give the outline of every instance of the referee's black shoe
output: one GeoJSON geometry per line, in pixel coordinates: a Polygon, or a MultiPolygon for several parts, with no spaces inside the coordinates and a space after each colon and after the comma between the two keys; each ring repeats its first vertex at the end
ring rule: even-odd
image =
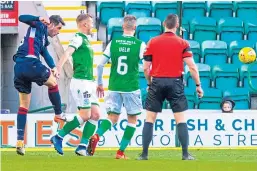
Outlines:
{"type": "Polygon", "coordinates": [[[195,160],[195,158],[189,153],[187,154],[182,156],[182,160],[195,160]]]}
{"type": "Polygon", "coordinates": [[[140,155],[137,159],[138,160],[148,160],[148,156],[141,154],[140,155]]]}

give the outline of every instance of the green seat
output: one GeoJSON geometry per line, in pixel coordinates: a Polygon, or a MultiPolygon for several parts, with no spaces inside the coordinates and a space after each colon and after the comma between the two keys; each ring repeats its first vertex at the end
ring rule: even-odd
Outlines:
{"type": "Polygon", "coordinates": [[[137,38],[147,43],[151,38],[160,35],[162,32],[161,22],[160,20],[156,18],[146,17],[142,17],[137,19],[137,25],[136,34],[137,38]]]}
{"type": "Polygon", "coordinates": [[[233,89],[229,89],[225,91],[224,91],[223,95],[224,97],[226,96],[230,97],[234,102],[235,100],[235,108],[233,109],[240,110],[245,110],[250,109],[250,97],[249,90],[245,88],[235,88],[233,89]]]}
{"type": "Polygon", "coordinates": [[[183,2],[182,7],[183,18],[184,18],[190,21],[191,20],[196,17],[202,17],[206,16],[207,9],[207,5],[206,2],[202,1],[197,1],[193,2],[187,1],[189,2],[183,2]]]}
{"type": "Polygon", "coordinates": [[[212,75],[215,85],[215,87],[222,90],[231,89],[238,87],[239,79],[239,70],[237,66],[232,64],[225,64],[223,65],[217,65],[212,68],[212,75]]]}
{"type": "Polygon", "coordinates": [[[216,20],[211,18],[205,17],[197,17],[193,19],[192,18],[190,25],[190,39],[192,39],[199,42],[201,44],[203,41],[208,40],[216,40],[217,38],[216,24],[216,20]]]}
{"type": "Polygon", "coordinates": [[[255,1],[236,1],[235,3],[234,1],[235,7],[236,17],[240,18],[244,20],[251,19],[249,18],[253,19],[256,19],[257,17],[257,2],[255,1]]]}
{"type": "Polygon", "coordinates": [[[201,56],[200,45],[197,41],[189,40],[188,41],[189,45],[190,43],[191,52],[192,50],[194,60],[196,63],[200,63],[201,61],[201,56]]]}
{"type": "Polygon", "coordinates": [[[132,15],[133,15],[137,18],[144,17],[151,17],[152,15],[152,5],[150,1],[129,1],[127,2],[126,3],[126,13],[132,15]]]}
{"type": "Polygon", "coordinates": [[[235,41],[231,42],[229,49],[229,55],[231,58],[231,63],[237,65],[241,67],[242,63],[243,64],[239,59],[238,55],[241,49],[245,47],[249,47],[254,48],[255,46],[254,42],[252,41],[245,40],[241,40],[239,41],[235,41]]]}
{"type": "Polygon", "coordinates": [[[229,44],[233,41],[238,40],[243,40],[244,38],[244,32],[243,21],[240,19],[239,18],[227,17],[228,18],[223,18],[219,20],[218,25],[218,31],[220,35],[220,40],[224,41],[228,44],[229,44]]]}
{"type": "Polygon", "coordinates": [[[106,30],[107,28],[107,33],[108,37],[107,40],[109,41],[114,38],[117,37],[121,36],[123,33],[122,25],[123,23],[123,18],[111,18],[108,22],[107,26],[106,30]]]}
{"type": "Polygon", "coordinates": [[[170,14],[178,14],[178,3],[176,2],[160,1],[154,1],[152,2],[153,8],[153,12],[155,17],[157,18],[162,22],[164,21],[166,17],[170,14]]]}
{"type": "Polygon", "coordinates": [[[247,19],[244,23],[245,33],[247,36],[247,40],[256,41],[257,39],[257,17],[256,19],[248,20],[247,19]]]}
{"type": "Polygon", "coordinates": [[[190,30],[190,26],[188,20],[187,20],[183,18],[182,21],[183,35],[183,39],[184,39],[188,40],[189,38],[190,30]]]}
{"type": "Polygon", "coordinates": [[[199,101],[198,105],[198,109],[220,109],[220,104],[222,100],[222,91],[218,89],[212,88],[206,88],[208,89],[204,89],[204,95],[199,101]]]}
{"type": "MultiPolygon", "coordinates": [[[[242,83],[242,86],[247,89],[252,93],[257,93],[255,92],[251,89],[249,85],[248,74],[249,65],[245,64],[246,65],[242,65],[240,69],[240,79],[242,83]]],[[[257,86],[257,64],[255,64],[250,68],[251,70],[251,76],[252,84],[254,87],[255,89],[257,86]]]]}
{"type": "Polygon", "coordinates": [[[125,3],[123,1],[119,1],[109,2],[98,1],[97,4],[97,16],[102,24],[107,25],[109,19],[114,18],[120,18],[124,16],[125,7],[125,3]]]}
{"type": "Polygon", "coordinates": [[[207,4],[208,8],[209,16],[210,17],[217,19],[228,17],[233,17],[234,5],[232,2],[233,1],[208,1],[207,4]]]}
{"type": "Polygon", "coordinates": [[[211,67],[215,65],[220,65],[227,63],[228,59],[228,50],[226,42],[222,41],[214,40],[207,40],[209,41],[204,41],[202,44],[202,56],[204,63],[210,65],[211,67]]]}
{"type": "MultiPolygon", "coordinates": [[[[197,63],[196,65],[197,65],[200,77],[201,82],[203,89],[211,87],[211,69],[209,65],[197,63]]],[[[194,80],[193,80],[189,71],[189,69],[186,65],[185,70],[185,78],[187,86],[187,87],[195,89],[196,88],[194,80]]]]}
{"type": "Polygon", "coordinates": [[[184,92],[188,102],[188,108],[191,109],[195,109],[196,101],[195,89],[189,88],[186,87],[184,90],[184,92]]]}

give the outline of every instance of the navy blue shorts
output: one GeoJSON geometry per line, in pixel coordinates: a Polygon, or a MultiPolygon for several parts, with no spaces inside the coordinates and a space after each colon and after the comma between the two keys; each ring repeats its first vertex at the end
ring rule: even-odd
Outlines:
{"type": "Polygon", "coordinates": [[[41,86],[47,81],[50,76],[51,73],[49,68],[42,64],[40,60],[36,59],[33,59],[22,62],[17,62],[14,67],[14,85],[17,90],[21,93],[31,94],[32,82],[34,82],[38,85],[41,86]]]}
{"type": "Polygon", "coordinates": [[[171,108],[174,114],[175,113],[182,112],[188,109],[188,105],[186,97],[184,93],[184,88],[183,79],[181,78],[153,78],[152,80],[152,84],[149,86],[148,93],[145,105],[146,110],[158,113],[158,112],[162,112],[162,108],[164,100],[166,99],[170,104],[171,108]]]}

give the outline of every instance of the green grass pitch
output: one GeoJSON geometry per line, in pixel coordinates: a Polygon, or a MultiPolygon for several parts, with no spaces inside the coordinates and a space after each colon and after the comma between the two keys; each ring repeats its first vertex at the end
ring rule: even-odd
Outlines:
{"type": "Polygon", "coordinates": [[[34,149],[27,149],[25,156],[18,156],[15,151],[15,149],[1,149],[1,157],[2,171],[257,171],[257,149],[192,149],[191,152],[197,159],[196,161],[181,161],[181,149],[155,149],[150,151],[149,157],[149,161],[139,161],[135,160],[141,150],[134,149],[132,150],[127,150],[126,155],[131,159],[127,160],[118,160],[114,159],[116,152],[114,149],[106,150],[98,149],[94,157],[79,157],[74,154],[74,149],[65,149],[65,153],[64,156],[60,156],[52,149],[32,148],[34,149]]]}

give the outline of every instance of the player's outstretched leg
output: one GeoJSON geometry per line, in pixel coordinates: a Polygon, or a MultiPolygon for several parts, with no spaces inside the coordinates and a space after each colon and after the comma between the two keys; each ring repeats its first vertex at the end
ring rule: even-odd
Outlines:
{"type": "Polygon", "coordinates": [[[84,119],[79,115],[75,116],[73,120],[69,122],[68,122],[64,125],[63,129],[59,130],[57,135],[56,135],[51,138],[51,142],[54,146],[54,147],[57,152],[58,153],[62,155],[63,155],[62,144],[63,138],[73,130],[84,123],[84,119]]]}
{"type": "Polygon", "coordinates": [[[51,102],[54,107],[55,115],[54,121],[57,122],[66,121],[66,117],[65,116],[62,112],[61,105],[61,99],[57,83],[56,79],[53,75],[52,73],[51,73],[45,85],[48,86],[48,95],[51,102]]]}
{"type": "Polygon", "coordinates": [[[116,155],[116,159],[127,159],[124,153],[126,149],[134,134],[136,129],[137,116],[135,115],[130,115],[132,116],[128,116],[128,123],[125,130],[121,141],[119,150],[118,150],[116,155]]]}
{"type": "Polygon", "coordinates": [[[31,95],[32,94],[19,93],[20,105],[17,115],[17,139],[16,150],[17,154],[21,155],[25,155],[24,137],[24,134],[26,125],[28,109],[30,103],[31,95]]]}
{"type": "Polygon", "coordinates": [[[95,135],[94,135],[90,138],[87,150],[88,154],[93,155],[94,155],[97,144],[100,139],[101,135],[102,137],[104,133],[112,127],[113,123],[116,123],[117,121],[117,119],[112,119],[114,118],[118,118],[118,115],[114,114],[116,115],[111,114],[107,117],[109,118],[104,119],[101,123],[98,129],[97,130],[95,135]],[[115,121],[112,121],[113,120],[115,121]]]}
{"type": "Polygon", "coordinates": [[[189,137],[187,124],[185,123],[184,114],[182,113],[174,113],[174,115],[176,120],[177,126],[178,138],[181,144],[182,148],[182,160],[195,160],[195,159],[188,151],[189,137]]]}

